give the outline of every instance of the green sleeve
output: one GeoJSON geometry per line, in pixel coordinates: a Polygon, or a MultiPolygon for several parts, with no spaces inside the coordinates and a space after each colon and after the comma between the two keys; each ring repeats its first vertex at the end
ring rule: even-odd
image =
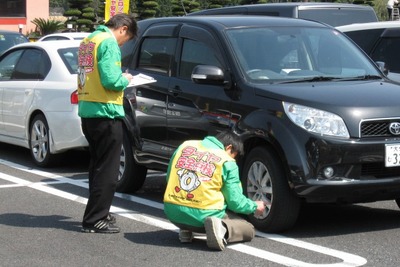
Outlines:
{"type": "Polygon", "coordinates": [[[109,90],[121,91],[125,89],[129,83],[128,79],[122,76],[121,63],[121,52],[119,47],[117,43],[114,38],[108,38],[99,45],[97,57],[99,74],[101,78],[101,82],[104,87],[109,90]]]}
{"type": "Polygon", "coordinates": [[[239,170],[236,162],[232,161],[224,162],[223,169],[223,174],[224,184],[222,188],[222,193],[223,193],[228,210],[230,210],[236,213],[245,214],[250,214],[254,212],[257,208],[257,204],[252,200],[248,198],[243,194],[243,190],[239,176],[239,170]]]}

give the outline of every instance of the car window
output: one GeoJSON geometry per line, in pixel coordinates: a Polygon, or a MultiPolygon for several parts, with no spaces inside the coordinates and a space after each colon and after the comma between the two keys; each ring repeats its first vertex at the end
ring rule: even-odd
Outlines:
{"type": "Polygon", "coordinates": [[[17,34],[1,34],[0,32],[0,54],[2,53],[9,48],[17,44],[28,42],[28,40],[25,36],[17,34]]]}
{"type": "Polygon", "coordinates": [[[23,52],[23,50],[18,50],[7,54],[0,62],[0,80],[3,81],[10,80],[14,69],[17,62],[21,56],[23,52]]]}
{"type": "Polygon", "coordinates": [[[399,51],[400,43],[400,38],[382,38],[370,56],[375,61],[382,61],[386,63],[386,66],[389,71],[392,72],[400,73],[400,55],[399,51]]]}
{"type": "Polygon", "coordinates": [[[182,78],[191,79],[191,76],[193,68],[198,65],[211,65],[221,67],[218,60],[215,56],[213,49],[208,46],[202,42],[186,39],[184,39],[183,45],[180,65],[179,70],[179,76],[182,78]]]}
{"type": "Polygon", "coordinates": [[[378,40],[384,29],[372,29],[368,30],[363,30],[344,32],[347,36],[348,36],[362,49],[368,53],[372,50],[376,42],[376,40],[378,40]],[[368,38],[364,37],[368,36],[368,38]]]}
{"type": "Polygon", "coordinates": [[[46,41],[61,40],[70,40],[70,38],[63,36],[48,36],[50,37],[46,37],[40,41],[46,41]]]}
{"type": "Polygon", "coordinates": [[[36,49],[26,49],[20,58],[16,65],[11,78],[13,80],[43,80],[47,74],[50,68],[49,60],[42,50],[36,49]]]}
{"type": "Polygon", "coordinates": [[[160,73],[167,74],[169,73],[171,63],[174,55],[177,38],[146,38],[143,42],[140,49],[139,58],[139,69],[143,69],[160,73]]]}
{"type": "Polygon", "coordinates": [[[349,8],[326,8],[328,9],[320,8],[315,9],[307,9],[298,11],[298,18],[306,19],[323,22],[335,27],[349,24],[358,23],[373,22],[377,21],[377,17],[373,10],[347,9],[349,8]]]}
{"type": "Polygon", "coordinates": [[[305,29],[300,27],[269,27],[267,28],[239,29],[229,30],[227,33],[232,44],[233,50],[236,55],[242,69],[247,77],[255,81],[263,82],[271,82],[271,80],[286,80],[309,76],[347,78],[369,74],[374,75],[380,75],[377,71],[361,51],[354,46],[349,44],[349,40],[344,36],[332,29],[312,28],[305,29]]]}
{"type": "Polygon", "coordinates": [[[58,52],[61,58],[71,74],[77,74],[78,72],[78,47],[71,47],[69,48],[59,49],[58,52]]]}

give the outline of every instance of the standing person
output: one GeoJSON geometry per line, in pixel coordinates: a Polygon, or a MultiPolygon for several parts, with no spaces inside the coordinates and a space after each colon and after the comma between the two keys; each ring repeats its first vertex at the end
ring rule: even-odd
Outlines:
{"type": "Polygon", "coordinates": [[[170,221],[180,228],[179,238],[182,243],[192,242],[193,232],[206,233],[208,247],[217,250],[224,250],[226,243],[236,242],[251,241],[255,235],[254,226],[240,217],[235,213],[246,214],[254,213],[261,215],[265,210],[265,205],[263,201],[254,201],[244,196],[239,176],[238,166],[235,160],[236,155],[243,153],[243,145],[239,137],[231,132],[220,132],[216,137],[208,136],[204,140],[187,141],[178,147],[170,161],[167,174],[167,184],[164,196],[164,212],[170,221]]]}
{"type": "Polygon", "coordinates": [[[395,3],[396,5],[398,4],[398,0],[388,0],[387,5],[388,16],[388,20],[392,20],[392,13],[395,3]]]}
{"type": "Polygon", "coordinates": [[[124,116],[123,101],[123,91],[132,79],[132,75],[121,72],[121,52],[119,47],[129,40],[135,37],[137,33],[137,25],[134,18],[126,14],[116,14],[103,26],[99,26],[95,31],[81,42],[78,59],[79,63],[78,91],[79,103],[78,113],[81,118],[82,130],[89,144],[90,159],[89,170],[89,196],[82,222],[82,232],[102,233],[117,233],[121,230],[116,224],[115,216],[109,213],[117,183],[123,134],[121,120],[124,116]]]}

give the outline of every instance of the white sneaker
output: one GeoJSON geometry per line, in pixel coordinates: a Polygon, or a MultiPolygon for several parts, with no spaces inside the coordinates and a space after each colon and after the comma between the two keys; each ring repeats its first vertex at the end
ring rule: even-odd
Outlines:
{"type": "Polygon", "coordinates": [[[181,243],[191,243],[193,238],[193,233],[191,231],[187,230],[182,230],[182,228],[179,232],[179,239],[181,243]]]}
{"type": "Polygon", "coordinates": [[[223,226],[222,221],[222,220],[216,217],[207,217],[204,224],[207,238],[207,246],[212,249],[219,250],[221,251],[224,250],[226,244],[225,235],[227,231],[227,229],[223,226]]]}

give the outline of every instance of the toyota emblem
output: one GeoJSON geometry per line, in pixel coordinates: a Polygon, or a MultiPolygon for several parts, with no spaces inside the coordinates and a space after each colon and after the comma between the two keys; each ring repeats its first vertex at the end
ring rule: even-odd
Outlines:
{"type": "Polygon", "coordinates": [[[392,133],[394,135],[400,135],[400,123],[398,122],[392,122],[391,124],[390,122],[389,129],[390,133],[392,133]]]}

